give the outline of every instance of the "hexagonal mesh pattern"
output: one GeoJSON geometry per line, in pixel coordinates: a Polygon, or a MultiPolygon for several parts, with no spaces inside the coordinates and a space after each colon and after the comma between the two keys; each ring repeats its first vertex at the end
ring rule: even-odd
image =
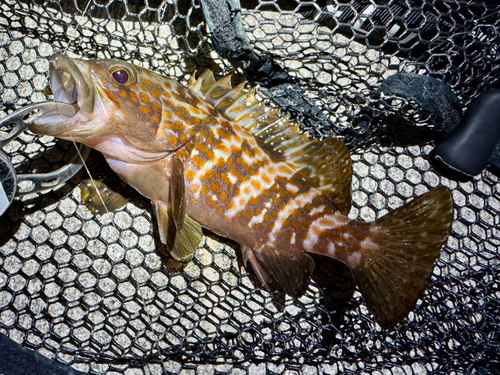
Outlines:
{"type": "MultiPolygon", "coordinates": [[[[428,120],[410,100],[382,98],[375,92],[385,78],[397,72],[423,73],[443,80],[467,104],[481,92],[495,84],[500,75],[499,9],[479,1],[439,0],[386,0],[276,1],[242,0],[244,26],[251,42],[260,52],[273,54],[335,126],[313,128],[317,135],[339,134],[351,146],[354,163],[353,206],[350,217],[370,221],[435,186],[444,185],[452,188],[456,211],[453,232],[443,250],[426,295],[406,321],[392,330],[381,330],[366,309],[347,268],[334,261],[320,259],[306,296],[294,300],[280,293],[271,294],[255,287],[242,265],[238,250],[206,236],[193,261],[183,267],[160,255],[147,201],[129,192],[129,204],[113,213],[94,216],[80,202],[80,182],[86,175],[82,172],[60,190],[16,201],[0,219],[0,330],[16,341],[82,371],[116,374],[227,374],[288,373],[445,374],[495,374],[499,372],[500,318],[499,211],[498,177],[487,170],[470,181],[458,182],[441,176],[427,161],[433,143],[386,124],[428,125],[428,120]]],[[[231,66],[217,57],[208,40],[200,4],[186,0],[92,0],[85,14],[87,0],[4,0],[0,5],[0,101],[6,113],[24,104],[48,100],[44,93],[49,55],[67,47],[71,56],[123,58],[185,81],[193,70],[210,66],[220,74],[230,72],[231,66]]],[[[47,171],[65,163],[74,153],[72,144],[24,134],[5,149],[19,172],[47,171]]],[[[102,160],[95,154],[89,161],[93,175],[114,179],[110,171],[101,169],[102,160]]]]}

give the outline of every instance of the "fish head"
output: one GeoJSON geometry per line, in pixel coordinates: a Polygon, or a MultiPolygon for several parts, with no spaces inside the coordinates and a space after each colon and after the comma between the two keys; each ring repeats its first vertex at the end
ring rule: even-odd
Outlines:
{"type": "Polygon", "coordinates": [[[64,103],[73,105],[76,113],[71,116],[40,118],[29,127],[35,133],[80,142],[104,152],[103,148],[109,154],[117,153],[116,157],[120,159],[126,158],[126,153],[141,154],[158,154],[165,155],[169,150],[164,141],[156,137],[162,116],[160,93],[164,88],[159,84],[167,78],[149,70],[141,68],[127,62],[115,59],[99,60],[86,60],[70,58],[60,53],[51,56],[49,71],[49,84],[56,103],[64,103]]]}
{"type": "Polygon", "coordinates": [[[62,121],[57,121],[57,117],[40,118],[29,128],[36,133],[66,139],[72,139],[81,142],[110,132],[105,130],[109,125],[110,120],[120,111],[120,105],[106,87],[112,85],[110,76],[101,78],[98,72],[105,66],[104,61],[88,61],[77,59],[72,59],[62,54],[57,53],[51,57],[49,65],[49,86],[56,102],[74,105],[75,115],[69,118],[63,117],[62,121]]]}

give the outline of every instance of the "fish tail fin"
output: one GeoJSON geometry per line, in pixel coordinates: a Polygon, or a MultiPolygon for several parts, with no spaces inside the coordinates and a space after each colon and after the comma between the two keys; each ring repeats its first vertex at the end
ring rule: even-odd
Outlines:
{"type": "Polygon", "coordinates": [[[453,218],[453,203],[450,190],[445,187],[439,187],[416,198],[407,204],[391,212],[372,223],[364,224],[368,235],[361,241],[358,249],[350,252],[346,262],[350,267],[360,291],[364,297],[367,305],[381,326],[392,327],[406,317],[423,293],[432,274],[433,266],[450,231],[453,218]]]}

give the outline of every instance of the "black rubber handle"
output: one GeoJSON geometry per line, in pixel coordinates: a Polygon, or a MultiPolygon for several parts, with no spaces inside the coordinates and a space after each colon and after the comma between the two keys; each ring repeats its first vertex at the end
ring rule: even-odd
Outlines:
{"type": "Polygon", "coordinates": [[[474,176],[480,173],[489,164],[496,149],[496,146],[500,139],[500,89],[489,89],[481,94],[472,104],[466,112],[464,117],[455,130],[441,143],[432,151],[431,156],[444,163],[451,168],[470,176],[474,176]]]}

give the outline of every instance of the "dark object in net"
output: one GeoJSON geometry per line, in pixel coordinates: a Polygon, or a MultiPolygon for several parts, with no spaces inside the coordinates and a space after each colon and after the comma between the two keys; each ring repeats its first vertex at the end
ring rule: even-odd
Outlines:
{"type": "Polygon", "coordinates": [[[65,375],[82,375],[85,373],[75,370],[69,366],[58,363],[32,350],[23,347],[7,337],[4,334],[0,333],[0,351],[1,355],[0,366],[0,373],[11,375],[36,375],[40,374],[65,375]]]}
{"type": "Polygon", "coordinates": [[[500,89],[489,89],[481,94],[472,104],[465,114],[464,118],[456,129],[441,143],[432,151],[432,156],[445,164],[451,168],[467,175],[472,176],[479,174],[489,163],[500,168],[500,118],[499,114],[500,102],[500,89]]]}
{"type": "Polygon", "coordinates": [[[414,100],[420,107],[423,112],[430,115],[434,126],[433,130],[446,137],[457,125],[460,121],[462,108],[459,100],[449,87],[440,81],[434,78],[417,74],[405,73],[398,73],[386,79],[382,84],[379,91],[386,95],[399,95],[405,98],[414,100]]]}
{"type": "Polygon", "coordinates": [[[220,56],[227,59],[234,65],[242,68],[246,76],[252,83],[262,85],[265,89],[266,93],[274,99],[277,104],[300,122],[320,124],[330,129],[334,126],[321,111],[319,107],[315,106],[304,90],[300,87],[284,68],[271,57],[255,52],[246,36],[241,17],[241,8],[239,0],[201,0],[206,24],[211,32],[211,39],[214,47],[220,56]]]}

